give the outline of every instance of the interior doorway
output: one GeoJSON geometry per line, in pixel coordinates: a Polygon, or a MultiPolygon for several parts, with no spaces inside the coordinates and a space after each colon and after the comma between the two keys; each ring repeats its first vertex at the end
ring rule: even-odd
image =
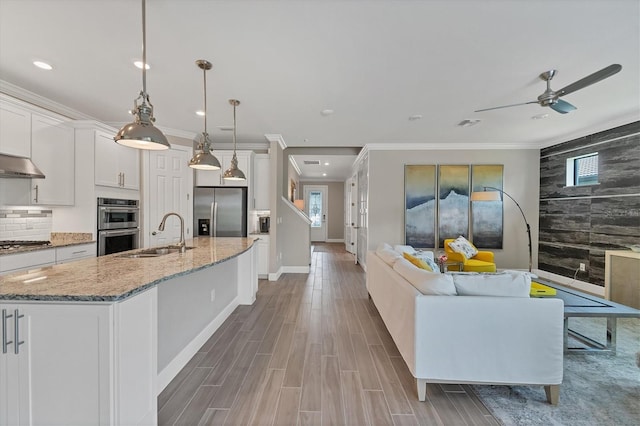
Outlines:
{"type": "Polygon", "coordinates": [[[304,185],[304,199],[306,212],[311,221],[311,242],[326,242],[327,238],[327,223],[328,201],[328,185],[304,185]]]}

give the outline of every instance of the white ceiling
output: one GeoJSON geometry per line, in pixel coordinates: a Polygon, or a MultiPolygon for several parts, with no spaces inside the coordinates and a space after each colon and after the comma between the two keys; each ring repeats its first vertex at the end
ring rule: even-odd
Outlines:
{"type": "Polygon", "coordinates": [[[352,175],[352,168],[353,164],[356,159],[356,155],[321,155],[316,154],[312,155],[293,155],[290,157],[295,163],[300,172],[302,180],[308,180],[324,181],[329,180],[344,181],[352,175]]]}
{"type": "MultiPolygon", "coordinates": [[[[284,0],[260,1],[238,0],[147,0],[147,59],[152,68],[147,73],[147,87],[159,127],[195,133],[203,131],[203,119],[193,113],[203,107],[202,72],[193,61],[205,58],[214,64],[208,75],[208,127],[214,141],[229,142],[231,135],[216,128],[232,124],[231,97],[241,101],[237,114],[239,144],[265,141],[264,134],[280,134],[289,147],[357,147],[377,143],[394,144],[423,143],[446,147],[451,144],[522,146],[544,146],[638,119],[640,115],[640,2],[636,0],[456,0],[446,1],[284,0]],[[562,98],[579,108],[565,116],[534,104],[474,114],[476,109],[534,100],[546,87],[537,75],[553,67],[559,71],[551,85],[556,90],[616,62],[624,68],[617,75],[562,98]],[[476,118],[484,121],[473,127],[457,127],[459,121],[476,118]],[[549,118],[535,121],[530,117],[548,112],[549,118]],[[411,115],[423,115],[421,120],[408,120],[411,115]],[[322,115],[324,109],[334,110],[334,114],[322,115]]],[[[131,64],[141,57],[141,4],[139,0],[0,0],[0,79],[26,89],[108,123],[124,123],[142,85],[141,71],[131,64]],[[49,61],[55,69],[47,72],[33,67],[32,60],[49,61]]]]}

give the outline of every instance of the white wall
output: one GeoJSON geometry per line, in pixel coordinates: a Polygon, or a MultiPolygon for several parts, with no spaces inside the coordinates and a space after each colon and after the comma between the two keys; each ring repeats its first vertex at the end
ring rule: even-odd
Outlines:
{"type": "MultiPolygon", "coordinates": [[[[404,164],[437,164],[442,165],[465,164],[504,164],[504,190],[520,204],[531,227],[534,268],[537,262],[538,209],[539,187],[539,149],[517,150],[500,150],[485,149],[475,150],[369,150],[368,249],[374,249],[381,241],[395,244],[404,242],[404,164]]],[[[502,250],[494,250],[498,268],[509,268],[528,269],[528,240],[524,221],[516,205],[509,199],[504,200],[504,242],[502,250]]]]}

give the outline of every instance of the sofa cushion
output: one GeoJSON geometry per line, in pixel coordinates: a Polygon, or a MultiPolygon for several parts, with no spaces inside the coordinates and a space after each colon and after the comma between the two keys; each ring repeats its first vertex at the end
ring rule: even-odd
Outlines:
{"type": "Polygon", "coordinates": [[[519,297],[529,297],[531,282],[530,276],[526,273],[515,271],[510,272],[490,273],[456,273],[452,274],[454,284],[458,295],[477,296],[519,297]]]}
{"type": "Polygon", "coordinates": [[[476,255],[478,252],[477,248],[465,238],[462,236],[460,236],[453,241],[449,243],[449,246],[453,251],[462,255],[467,259],[469,259],[476,255]]]}
{"type": "Polygon", "coordinates": [[[401,276],[414,286],[417,290],[426,295],[457,295],[453,279],[450,275],[431,272],[417,267],[405,259],[398,259],[392,268],[401,276]]]}
{"type": "Polygon", "coordinates": [[[397,260],[402,258],[402,255],[397,252],[391,248],[391,246],[385,243],[380,243],[376,249],[376,253],[384,262],[392,267],[397,260]]]}
{"type": "Polygon", "coordinates": [[[419,268],[426,270],[430,272],[437,272],[437,269],[436,271],[424,260],[408,253],[404,251],[403,255],[404,259],[406,259],[414,265],[419,268]]]}
{"type": "Polygon", "coordinates": [[[392,248],[396,251],[401,254],[406,253],[412,254],[412,255],[416,253],[416,250],[410,245],[396,245],[392,248]]]}

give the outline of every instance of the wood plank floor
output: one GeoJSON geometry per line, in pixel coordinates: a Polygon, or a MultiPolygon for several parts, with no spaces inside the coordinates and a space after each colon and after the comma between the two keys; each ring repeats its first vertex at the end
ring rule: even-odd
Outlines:
{"type": "Polygon", "coordinates": [[[239,306],[158,397],[158,421],[161,425],[500,425],[467,385],[428,385],[426,402],[418,402],[415,382],[366,292],[364,273],[340,244],[318,244],[314,246],[310,274],[285,274],[276,282],[260,281],[256,302],[251,306],[239,306]]]}

